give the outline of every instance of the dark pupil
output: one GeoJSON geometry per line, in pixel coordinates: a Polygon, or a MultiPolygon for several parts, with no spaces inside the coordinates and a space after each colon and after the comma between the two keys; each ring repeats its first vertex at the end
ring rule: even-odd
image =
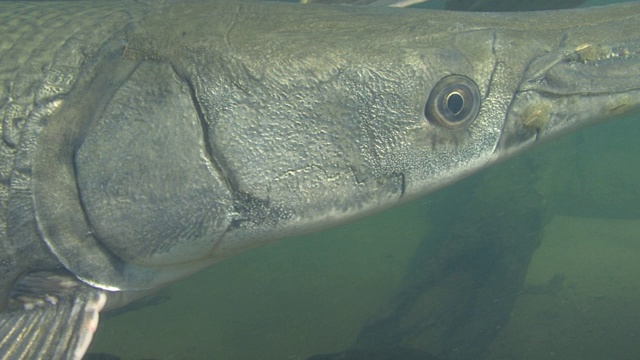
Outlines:
{"type": "Polygon", "coordinates": [[[457,115],[462,111],[464,104],[464,100],[462,96],[457,92],[452,92],[447,98],[446,102],[447,108],[452,114],[457,115]]]}

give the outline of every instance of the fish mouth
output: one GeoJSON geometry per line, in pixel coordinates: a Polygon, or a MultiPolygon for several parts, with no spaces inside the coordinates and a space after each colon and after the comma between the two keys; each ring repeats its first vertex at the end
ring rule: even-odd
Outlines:
{"type": "Polygon", "coordinates": [[[528,148],[535,144],[584,127],[615,117],[632,113],[640,110],[640,42],[634,42],[610,46],[588,43],[579,45],[571,49],[561,48],[537,58],[531,62],[508,110],[501,137],[494,153],[515,153],[528,148]]]}
{"type": "Polygon", "coordinates": [[[591,43],[586,43],[576,46],[573,50],[568,52],[564,49],[550,53],[537,59],[531,63],[525,79],[529,79],[522,86],[521,91],[534,91],[556,96],[569,95],[590,95],[622,93],[640,89],[640,43],[633,43],[608,46],[591,43]]]}

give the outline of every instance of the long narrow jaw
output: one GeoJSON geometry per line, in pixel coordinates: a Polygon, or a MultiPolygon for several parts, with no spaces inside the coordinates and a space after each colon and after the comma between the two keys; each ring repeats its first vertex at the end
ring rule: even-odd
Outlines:
{"type": "Polygon", "coordinates": [[[603,45],[589,42],[577,45],[570,51],[563,47],[534,60],[530,65],[516,94],[508,113],[504,131],[496,152],[509,153],[524,149],[540,141],[544,141],[572,130],[640,109],[640,42],[636,40],[614,45],[603,45]]]}

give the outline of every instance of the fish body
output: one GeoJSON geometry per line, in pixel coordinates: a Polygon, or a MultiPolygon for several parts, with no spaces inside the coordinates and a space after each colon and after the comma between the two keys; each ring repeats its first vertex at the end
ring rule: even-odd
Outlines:
{"type": "Polygon", "coordinates": [[[267,2],[194,0],[147,2],[0,2],[0,83],[0,109],[3,141],[0,145],[0,251],[0,359],[81,358],[90,342],[101,311],[118,307],[223,259],[279,239],[344,223],[419,197],[556,136],[614,116],[638,111],[640,100],[640,3],[567,11],[512,14],[481,14],[372,7],[318,6],[267,2]]]}

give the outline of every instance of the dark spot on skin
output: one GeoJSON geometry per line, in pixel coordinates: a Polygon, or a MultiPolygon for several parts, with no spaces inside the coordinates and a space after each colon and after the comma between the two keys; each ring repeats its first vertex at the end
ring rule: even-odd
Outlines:
{"type": "Polygon", "coordinates": [[[269,224],[274,225],[282,220],[291,219],[290,212],[285,208],[278,206],[273,206],[269,199],[263,199],[244,192],[238,191],[235,195],[234,210],[240,215],[232,221],[231,226],[235,228],[244,227],[254,225],[260,225],[269,224]]]}

